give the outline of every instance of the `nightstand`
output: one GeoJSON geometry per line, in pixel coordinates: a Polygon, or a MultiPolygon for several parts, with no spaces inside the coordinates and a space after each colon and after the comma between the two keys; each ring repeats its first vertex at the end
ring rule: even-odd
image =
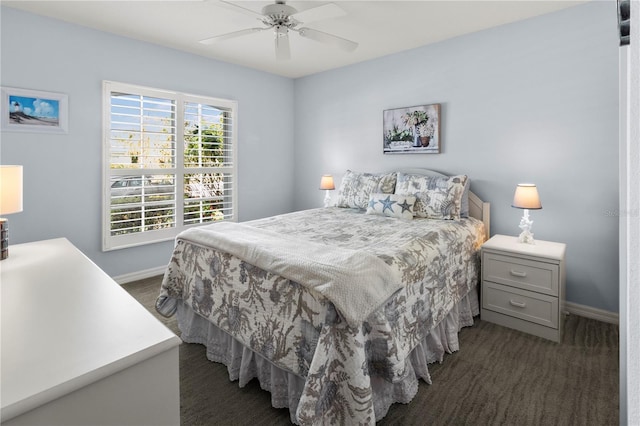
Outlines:
{"type": "Polygon", "coordinates": [[[481,253],[482,276],[481,319],[558,342],[562,339],[564,301],[565,297],[565,244],[538,240],[533,245],[529,244],[519,243],[517,237],[495,235],[482,246],[481,253]]]}

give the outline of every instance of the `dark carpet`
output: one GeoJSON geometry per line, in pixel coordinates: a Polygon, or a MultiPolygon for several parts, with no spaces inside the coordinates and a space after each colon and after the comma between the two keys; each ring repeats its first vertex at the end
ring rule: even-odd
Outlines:
{"type": "MultiPolygon", "coordinates": [[[[460,351],[446,355],[442,364],[432,364],[430,368],[433,384],[429,385],[421,381],[418,393],[410,404],[394,404],[380,425],[619,425],[619,386],[618,326],[569,314],[566,318],[563,342],[559,344],[477,319],[473,327],[464,328],[460,333],[460,351]]],[[[269,392],[262,390],[256,379],[240,389],[237,382],[229,382],[226,366],[206,360],[204,345],[182,343],[180,347],[181,426],[210,425],[267,425],[290,424],[288,410],[271,408],[269,392]]],[[[175,317],[166,319],[155,312],[154,305],[160,287],[161,276],[124,284],[126,290],[174,332],[179,335],[175,317]]]]}

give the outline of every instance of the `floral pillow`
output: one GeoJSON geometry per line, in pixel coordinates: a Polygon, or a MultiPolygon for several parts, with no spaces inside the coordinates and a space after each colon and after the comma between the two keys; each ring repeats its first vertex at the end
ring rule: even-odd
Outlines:
{"type": "Polygon", "coordinates": [[[461,218],[461,209],[462,197],[467,179],[467,175],[461,175],[448,177],[444,176],[434,176],[412,175],[398,173],[396,189],[396,194],[407,195],[414,195],[417,199],[414,210],[415,217],[456,220],[461,218]]]}
{"type": "Polygon", "coordinates": [[[347,170],[341,182],[338,192],[336,204],[337,207],[355,208],[366,209],[368,205],[371,193],[384,193],[393,194],[395,190],[396,180],[396,173],[376,174],[355,172],[347,170]]]}
{"type": "Polygon", "coordinates": [[[414,213],[413,209],[416,203],[416,197],[408,195],[389,194],[381,193],[373,193],[370,197],[366,213],[367,214],[381,215],[391,217],[411,220],[413,219],[414,213]]]}
{"type": "Polygon", "coordinates": [[[471,179],[467,178],[464,188],[461,200],[461,208],[460,217],[463,218],[467,218],[470,216],[469,209],[469,198],[470,184],[470,180],[471,179]]]}

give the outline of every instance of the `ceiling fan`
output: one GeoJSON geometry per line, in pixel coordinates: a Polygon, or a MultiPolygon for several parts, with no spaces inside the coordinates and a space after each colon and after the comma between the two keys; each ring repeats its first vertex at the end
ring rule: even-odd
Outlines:
{"type": "Polygon", "coordinates": [[[200,40],[201,44],[213,44],[225,40],[257,32],[273,29],[275,38],[275,52],[277,60],[290,60],[289,31],[293,31],[306,38],[322,43],[336,46],[350,52],[357,48],[358,43],[332,34],[306,27],[301,27],[301,24],[320,20],[333,18],[346,15],[345,11],[333,3],[329,3],[299,12],[294,8],[285,4],[285,1],[276,1],[276,3],[264,6],[260,14],[254,11],[225,0],[219,0],[218,4],[253,17],[259,20],[265,26],[245,29],[200,40]]]}

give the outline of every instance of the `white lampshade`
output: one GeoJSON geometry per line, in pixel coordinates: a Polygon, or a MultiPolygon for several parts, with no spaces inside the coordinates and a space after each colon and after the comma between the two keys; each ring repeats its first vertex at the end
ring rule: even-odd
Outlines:
{"type": "Polygon", "coordinates": [[[0,168],[0,215],[15,213],[23,211],[23,167],[19,165],[2,165],[0,168]]]}
{"type": "Polygon", "coordinates": [[[335,188],[334,181],[332,175],[323,175],[321,179],[320,188],[318,189],[325,190],[334,190],[335,188]]]}
{"type": "Polygon", "coordinates": [[[537,189],[535,184],[518,184],[515,192],[512,207],[524,209],[542,209],[541,203],[539,197],[537,189]]]}

